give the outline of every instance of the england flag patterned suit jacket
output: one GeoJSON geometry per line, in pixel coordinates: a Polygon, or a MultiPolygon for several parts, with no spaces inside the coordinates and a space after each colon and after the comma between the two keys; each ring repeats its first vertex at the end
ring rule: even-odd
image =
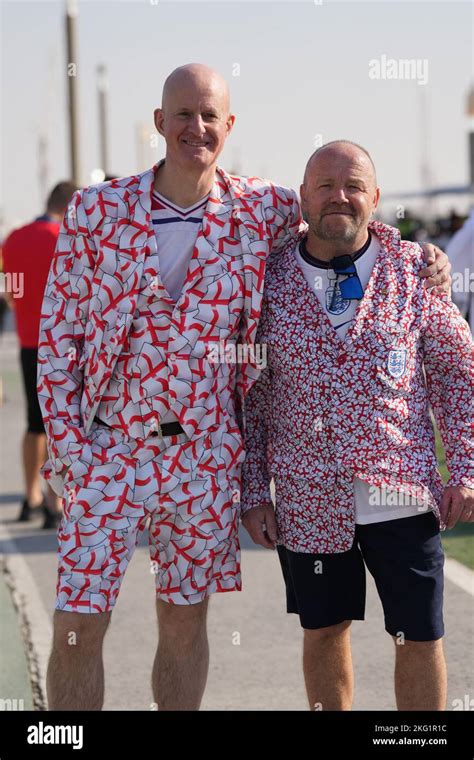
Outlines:
{"type": "MultiPolygon", "coordinates": [[[[88,432],[121,351],[125,350],[139,295],[144,287],[155,287],[157,299],[165,293],[157,264],[157,243],[151,219],[151,197],[156,166],[140,174],[76,191],[63,221],[44,296],[38,349],[38,394],[46,430],[49,457],[41,471],[59,494],[64,484],[64,473],[80,457],[88,460],[88,432]]],[[[233,177],[218,167],[180,298],[160,329],[167,329],[167,340],[152,368],[167,404],[173,408],[186,434],[200,445],[210,446],[209,432],[221,429],[231,433],[220,437],[219,468],[238,469],[244,457],[242,438],[238,424],[244,396],[260,372],[250,349],[244,363],[208,361],[210,346],[253,346],[261,305],[266,258],[271,250],[278,251],[301,227],[301,212],[295,192],[254,177],[233,177]]],[[[137,393],[143,392],[139,378],[135,378],[137,393]]]]}
{"type": "Polygon", "coordinates": [[[245,401],[245,434],[246,456],[242,471],[242,513],[270,500],[270,479],[275,480],[278,541],[293,551],[313,553],[336,553],[350,550],[354,536],[353,480],[355,476],[378,488],[395,489],[422,499],[422,509],[431,508],[438,517],[443,487],[437,463],[430,405],[444,441],[451,485],[474,488],[474,442],[473,419],[474,379],[473,346],[469,327],[446,293],[440,296],[426,289],[417,272],[424,266],[421,246],[401,240],[399,230],[378,222],[371,222],[368,229],[379,238],[380,250],[363,297],[344,340],[340,339],[303,274],[293,253],[298,237],[279,255],[268,259],[261,316],[256,340],[267,346],[267,366],[251,389],[245,401]]]}

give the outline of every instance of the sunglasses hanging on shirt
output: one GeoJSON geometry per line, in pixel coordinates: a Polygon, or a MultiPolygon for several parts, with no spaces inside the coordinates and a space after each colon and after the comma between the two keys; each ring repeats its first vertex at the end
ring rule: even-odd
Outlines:
{"type": "Polygon", "coordinates": [[[302,257],[305,261],[315,267],[332,268],[336,275],[330,309],[334,308],[335,300],[337,296],[337,287],[338,285],[341,298],[348,300],[359,300],[363,298],[364,292],[357,271],[354,261],[360,257],[369,248],[371,241],[371,234],[369,230],[367,240],[363,247],[351,255],[347,254],[331,258],[329,262],[321,260],[309,254],[307,250],[304,237],[300,242],[299,250],[302,257]],[[346,277],[343,281],[339,282],[341,275],[346,277]]]}
{"type": "Polygon", "coordinates": [[[337,276],[335,285],[339,285],[339,288],[342,298],[348,300],[359,300],[363,298],[364,293],[357,271],[356,267],[350,255],[343,255],[334,258],[329,262],[330,266],[337,276]],[[339,276],[346,276],[345,280],[339,282],[339,276]]]}

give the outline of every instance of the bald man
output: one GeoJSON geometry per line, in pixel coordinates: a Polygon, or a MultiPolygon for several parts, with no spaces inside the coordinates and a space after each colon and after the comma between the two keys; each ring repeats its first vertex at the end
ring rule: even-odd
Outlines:
{"type": "Polygon", "coordinates": [[[348,141],[336,141],[320,148],[309,160],[301,189],[302,205],[309,227],[267,262],[263,305],[256,341],[266,345],[268,364],[246,398],[242,508],[244,525],[257,545],[277,549],[286,586],[287,612],[299,615],[304,634],[304,676],[311,710],[350,710],[353,693],[350,635],[351,620],[364,620],[365,596],[365,565],[374,577],[384,611],[385,627],[396,644],[395,693],[399,710],[445,710],[446,700],[446,669],[443,652],[443,555],[439,527],[453,527],[458,521],[473,522],[474,504],[472,390],[474,379],[474,352],[468,326],[447,296],[438,296],[424,287],[418,275],[424,261],[419,245],[401,240],[397,229],[371,220],[380,198],[374,164],[365,149],[348,141]],[[430,404],[444,442],[450,479],[444,488],[437,466],[430,404]],[[270,478],[275,480],[276,514],[270,495],[270,478]]]}
{"type": "MultiPolygon", "coordinates": [[[[255,344],[267,255],[280,250],[302,224],[297,193],[254,177],[232,177],[216,164],[233,124],[227,85],[219,74],[205,66],[193,63],[174,70],[165,82],[161,107],[155,110],[155,124],[166,143],[166,158],[142,174],[86,188],[74,196],[63,224],[43,303],[39,353],[38,392],[47,434],[49,458],[41,471],[64,499],[64,515],[59,531],[59,562],[53,648],[48,671],[48,698],[51,709],[101,709],[104,690],[102,645],[122,579],[140,535],[147,530],[150,546],[150,568],[156,587],[159,642],[152,675],[153,696],[160,709],[199,709],[209,667],[206,616],[210,594],[241,590],[238,526],[241,463],[244,453],[240,421],[244,397],[265,363],[255,344]]],[[[447,279],[443,253],[424,274],[433,276],[432,285],[447,279]]]]}
{"type": "Polygon", "coordinates": [[[176,69],[165,82],[161,107],[155,110],[155,123],[166,144],[166,157],[146,173],[87,188],[74,196],[63,224],[43,302],[39,354],[38,393],[47,434],[49,457],[41,472],[64,498],[64,514],[59,530],[59,565],[53,647],[46,679],[50,709],[101,709],[104,692],[102,644],[128,563],[144,530],[150,543],[150,571],[155,580],[159,641],[152,674],[153,698],[160,710],[198,710],[206,683],[209,655],[205,620],[210,594],[241,590],[238,503],[243,445],[239,421],[243,398],[263,359],[254,352],[254,338],[260,309],[266,257],[300,229],[301,215],[296,193],[256,178],[232,177],[217,166],[217,159],[234,124],[227,85],[219,74],[202,65],[193,64],[176,69]]]}

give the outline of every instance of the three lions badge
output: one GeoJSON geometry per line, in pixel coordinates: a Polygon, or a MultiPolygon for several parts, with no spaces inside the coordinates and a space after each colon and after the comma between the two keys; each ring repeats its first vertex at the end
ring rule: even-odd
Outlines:
{"type": "Polygon", "coordinates": [[[389,374],[395,379],[399,379],[405,374],[406,368],[407,349],[393,349],[389,351],[387,362],[387,369],[389,374]]]}

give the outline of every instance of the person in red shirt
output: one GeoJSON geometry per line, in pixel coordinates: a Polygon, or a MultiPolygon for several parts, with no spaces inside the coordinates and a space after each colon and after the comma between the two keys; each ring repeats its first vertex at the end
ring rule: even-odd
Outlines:
{"type": "Polygon", "coordinates": [[[37,353],[40,317],[44,291],[62,220],[70,200],[77,187],[69,180],[55,185],[48,198],[45,213],[26,225],[12,231],[5,241],[3,248],[3,269],[5,276],[7,300],[14,311],[16,327],[20,345],[20,359],[27,409],[27,427],[22,442],[22,453],[25,482],[25,494],[18,521],[29,521],[32,516],[43,511],[45,515],[43,528],[56,528],[60,519],[61,501],[47,483],[45,497],[42,492],[40,469],[47,457],[46,439],[42,416],[37,397],[37,353]]]}

